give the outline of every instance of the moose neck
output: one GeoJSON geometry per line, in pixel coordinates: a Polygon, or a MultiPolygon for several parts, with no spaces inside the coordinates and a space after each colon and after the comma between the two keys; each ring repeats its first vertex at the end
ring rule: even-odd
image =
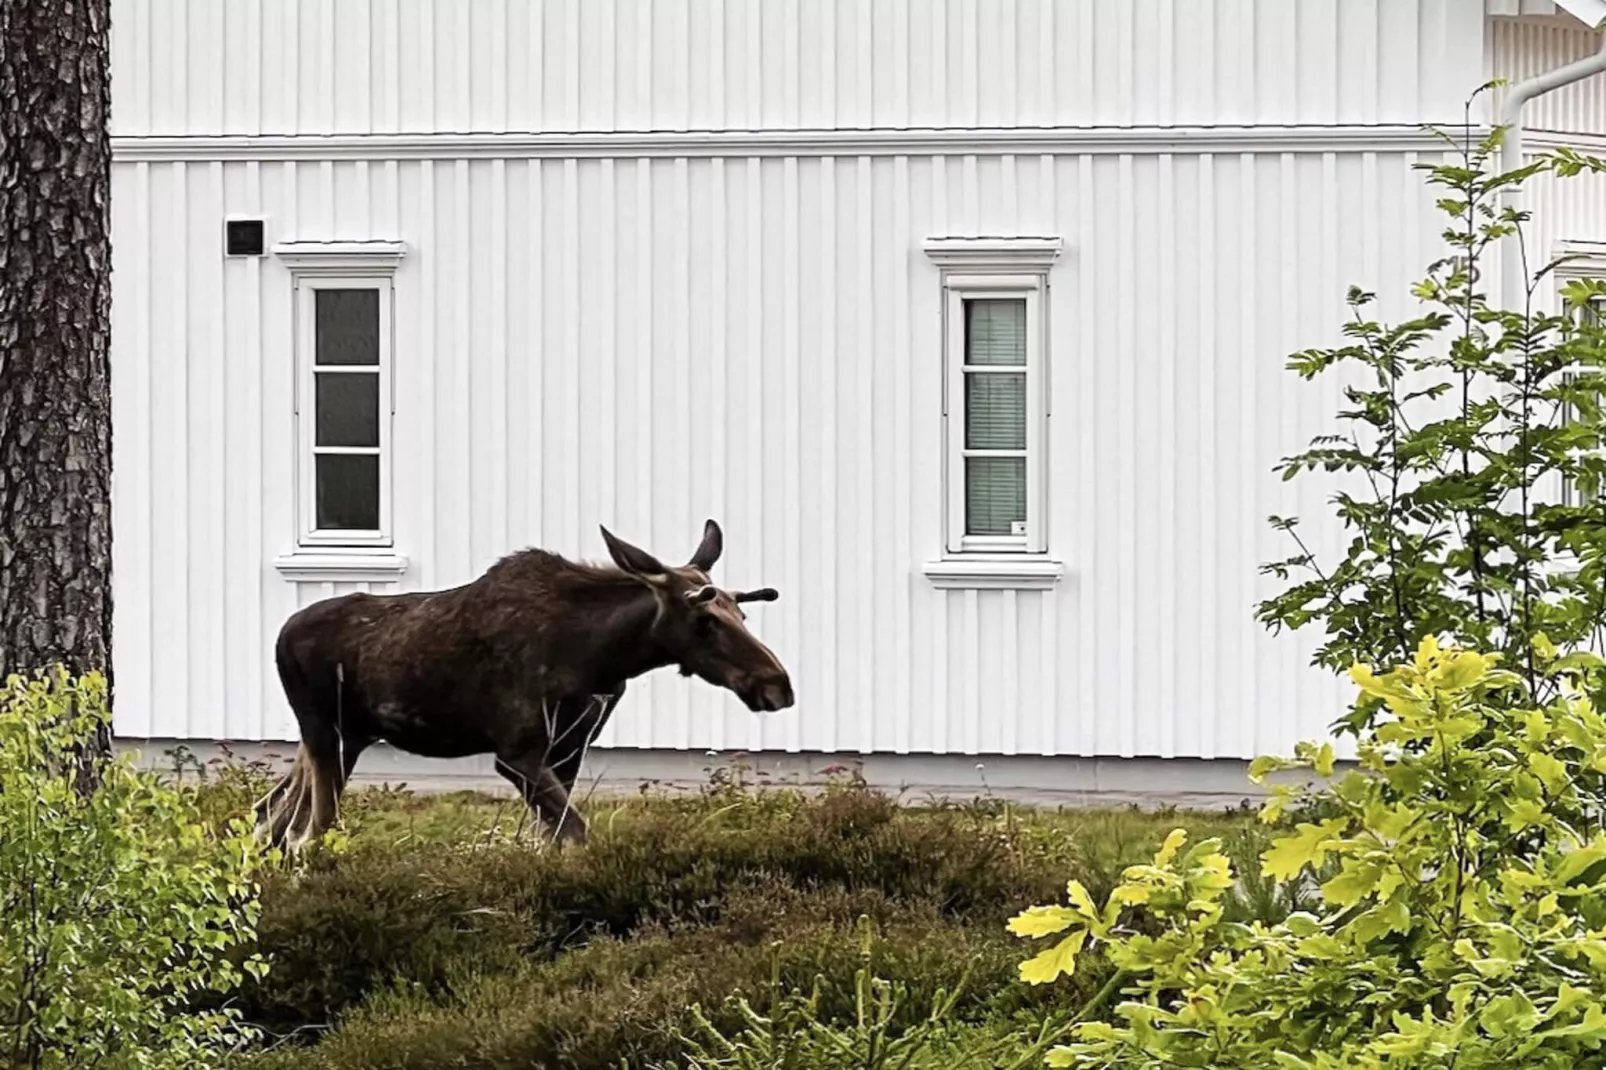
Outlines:
{"type": "Polygon", "coordinates": [[[653,626],[659,612],[656,595],[644,586],[634,585],[620,589],[609,600],[611,604],[602,614],[592,635],[593,655],[593,674],[598,687],[609,687],[676,662],[653,638],[653,626]]]}

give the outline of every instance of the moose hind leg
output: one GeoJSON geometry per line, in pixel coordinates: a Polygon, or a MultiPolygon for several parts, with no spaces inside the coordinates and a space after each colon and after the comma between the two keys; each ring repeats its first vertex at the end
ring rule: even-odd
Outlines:
{"type": "Polygon", "coordinates": [[[539,762],[537,755],[528,754],[513,758],[497,757],[496,770],[518,788],[525,802],[538,822],[553,833],[554,839],[560,842],[584,842],[587,835],[586,823],[581,815],[573,808],[569,793],[552,769],[539,762]]]}
{"type": "Polygon", "coordinates": [[[344,678],[338,667],[327,689],[316,686],[298,662],[282,647],[276,652],[281,683],[298,722],[301,738],[289,775],[259,802],[257,835],[271,845],[295,851],[318,837],[337,820],[339,799],[360,746],[348,751],[338,722],[344,678]]]}
{"type": "Polygon", "coordinates": [[[258,804],[258,836],[273,846],[297,850],[326,831],[338,818],[338,807],[345,780],[342,758],[337,743],[333,746],[312,744],[304,740],[299,747],[289,775],[258,804]]]}
{"type": "Polygon", "coordinates": [[[270,838],[271,823],[276,811],[280,806],[291,785],[294,769],[290,773],[286,773],[252,806],[258,839],[270,838]]]}

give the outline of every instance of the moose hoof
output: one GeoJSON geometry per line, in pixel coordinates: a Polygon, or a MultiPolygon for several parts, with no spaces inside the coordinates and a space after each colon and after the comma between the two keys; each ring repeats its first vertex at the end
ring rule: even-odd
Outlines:
{"type": "Polygon", "coordinates": [[[582,845],[587,842],[588,832],[585,822],[576,816],[572,815],[565,819],[553,833],[553,842],[558,845],[582,845]]]}

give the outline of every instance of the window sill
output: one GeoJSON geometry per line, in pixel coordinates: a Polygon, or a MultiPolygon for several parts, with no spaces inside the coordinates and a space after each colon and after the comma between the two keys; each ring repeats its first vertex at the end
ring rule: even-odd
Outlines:
{"type": "Polygon", "coordinates": [[[387,552],[377,553],[353,550],[335,551],[304,550],[277,557],[272,564],[282,577],[290,581],[330,582],[397,581],[408,570],[409,562],[405,556],[387,552]]]}
{"type": "Polygon", "coordinates": [[[1041,555],[1001,554],[997,555],[957,555],[926,562],[922,570],[934,587],[941,589],[1028,590],[1044,590],[1054,588],[1064,572],[1063,563],[1041,555]]]}

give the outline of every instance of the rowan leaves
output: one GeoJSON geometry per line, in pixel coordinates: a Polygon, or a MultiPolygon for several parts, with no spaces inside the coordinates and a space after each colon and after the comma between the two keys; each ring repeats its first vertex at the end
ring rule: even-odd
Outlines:
{"type": "Polygon", "coordinates": [[[1035,974],[1058,976],[1102,955],[1120,971],[1112,1021],[1081,1021],[1048,1063],[1060,1067],[1331,1070],[1606,1066],[1606,720],[1597,710],[1606,689],[1606,586],[1606,364],[1606,279],[1573,278],[1557,286],[1553,262],[1537,267],[1523,309],[1491,307],[1483,261],[1494,244],[1520,232],[1528,218],[1501,195],[1535,175],[1606,174],[1606,160],[1562,148],[1506,174],[1488,173],[1503,133],[1496,129],[1448,161],[1419,163],[1450,221],[1443,233],[1448,250],[1410,289],[1423,312],[1405,323],[1383,324],[1372,312],[1375,295],[1352,286],[1342,346],[1299,350],[1287,364],[1301,378],[1343,375],[1341,423],[1277,466],[1285,480],[1326,473],[1344,480],[1331,494],[1344,542],[1308,540],[1295,517],[1269,518],[1298,551],[1261,569],[1287,586],[1256,609],[1272,630],[1316,625],[1326,633],[1314,661],[1350,677],[1357,699],[1334,727],[1356,741],[1355,768],[1340,773],[1332,741],[1299,744],[1292,757],[1257,757],[1248,776],[1268,790],[1260,820],[1277,831],[1250,878],[1319,893],[1320,911],[1295,911],[1278,925],[1230,923],[1224,909],[1236,878],[1213,846],[1170,837],[1150,864],[1130,867],[1101,907],[1073,894],[1075,956],[1053,947],[1033,958],[1035,974]],[[1540,287],[1560,289],[1561,308],[1547,312],[1540,287]]]}
{"type": "MultiPolygon", "coordinates": [[[[1606,320],[1597,313],[1606,297],[1606,280],[1578,277],[1557,284],[1558,261],[1535,264],[1528,280],[1535,297],[1512,309],[1491,306],[1483,261],[1506,236],[1525,229],[1526,215],[1498,203],[1502,191],[1535,175],[1602,174],[1606,161],[1562,150],[1539,158],[1510,174],[1492,174],[1496,140],[1469,138],[1456,160],[1423,167],[1450,217],[1444,235],[1449,251],[1410,290],[1422,314],[1393,326],[1376,320],[1375,295],[1352,287],[1342,345],[1301,350],[1288,358],[1288,368],[1305,378],[1341,378],[1345,405],[1331,424],[1275,467],[1287,479],[1331,480],[1338,540],[1304,537],[1298,517],[1272,516],[1270,522],[1299,552],[1261,567],[1285,586],[1256,607],[1257,618],[1275,631],[1316,626],[1325,633],[1313,661],[1340,672],[1355,664],[1388,667],[1411,662],[1441,690],[1455,692],[1481,675],[1473,657],[1499,656],[1501,666],[1522,677],[1541,707],[1553,696],[1555,661],[1594,656],[1587,649],[1606,628],[1606,600],[1599,597],[1606,554],[1606,512],[1600,497],[1606,466],[1606,320]],[[1421,642],[1440,639],[1483,653],[1451,656],[1421,642]],[[1538,296],[1559,291],[1560,302],[1538,296]]],[[[1380,713],[1410,699],[1357,679],[1375,701],[1359,704],[1334,727],[1360,735],[1380,713]]],[[[1426,738],[1398,732],[1390,742],[1417,747],[1426,738]]],[[[1454,730],[1479,731],[1470,721],[1454,730]]]]}

